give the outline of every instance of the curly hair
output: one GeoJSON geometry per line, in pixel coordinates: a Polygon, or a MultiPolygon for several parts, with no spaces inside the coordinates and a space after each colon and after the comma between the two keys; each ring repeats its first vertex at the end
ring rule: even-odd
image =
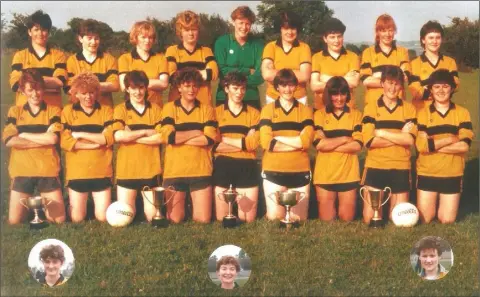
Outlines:
{"type": "Polygon", "coordinates": [[[246,87],[247,83],[247,76],[244,74],[238,71],[231,71],[224,77],[223,82],[223,87],[227,87],[230,85],[241,86],[246,87]]]}
{"type": "Polygon", "coordinates": [[[200,73],[196,68],[189,67],[185,67],[175,72],[172,76],[171,80],[171,84],[174,88],[178,88],[181,84],[189,82],[193,82],[197,87],[201,86],[204,82],[203,78],[200,73]]]}
{"type": "Polygon", "coordinates": [[[129,40],[132,45],[137,45],[138,41],[138,37],[141,33],[142,34],[153,37],[153,43],[155,43],[156,39],[156,32],[155,28],[151,22],[147,21],[138,21],[140,22],[135,22],[130,31],[129,36],[129,40]]]}
{"type": "Polygon", "coordinates": [[[234,265],[238,273],[240,270],[240,265],[238,261],[235,257],[231,256],[222,256],[222,258],[216,262],[216,271],[219,271],[221,266],[224,265],[234,265]]]}
{"type": "Polygon", "coordinates": [[[33,68],[29,68],[31,69],[26,69],[23,71],[21,76],[19,80],[19,89],[23,91],[24,90],[27,83],[29,83],[31,87],[32,88],[36,90],[44,90],[45,88],[45,82],[41,73],[37,70],[33,68]]]}
{"type": "Polygon", "coordinates": [[[75,96],[77,92],[94,92],[97,96],[100,91],[100,82],[96,75],[91,72],[82,72],[72,78],[71,93],[71,100],[74,104],[74,102],[78,101],[75,96]]]}
{"type": "Polygon", "coordinates": [[[61,261],[63,263],[65,260],[64,252],[63,248],[59,245],[55,245],[51,244],[51,245],[44,246],[40,252],[39,257],[41,261],[45,261],[49,258],[53,259],[57,259],[61,261]]]}
{"type": "Polygon", "coordinates": [[[175,24],[175,31],[177,36],[181,39],[182,34],[182,30],[193,29],[200,29],[200,19],[198,15],[194,12],[189,10],[187,10],[177,14],[175,24]]]}

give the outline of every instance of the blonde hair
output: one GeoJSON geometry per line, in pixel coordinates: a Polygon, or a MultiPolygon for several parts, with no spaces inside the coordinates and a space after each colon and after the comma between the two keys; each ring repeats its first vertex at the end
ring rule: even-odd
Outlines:
{"type": "Polygon", "coordinates": [[[74,103],[79,100],[75,96],[77,92],[94,92],[96,98],[100,91],[100,82],[96,75],[91,72],[83,72],[73,77],[72,81],[71,90],[71,102],[74,103]]]}
{"type": "Polygon", "coordinates": [[[391,16],[387,14],[382,14],[377,18],[375,26],[375,42],[379,42],[378,32],[385,29],[393,28],[394,32],[397,33],[397,28],[395,22],[391,16]]]}
{"type": "Polygon", "coordinates": [[[151,22],[147,21],[137,21],[139,22],[135,22],[130,31],[129,38],[130,43],[134,45],[137,45],[138,39],[138,35],[142,34],[142,33],[148,36],[152,36],[153,38],[153,42],[157,41],[156,40],[156,32],[155,28],[151,22]]]}
{"type": "Polygon", "coordinates": [[[176,19],[175,26],[176,34],[181,40],[182,29],[192,29],[194,28],[199,29],[200,27],[200,19],[198,15],[192,11],[188,10],[187,10],[177,14],[176,19]]]}

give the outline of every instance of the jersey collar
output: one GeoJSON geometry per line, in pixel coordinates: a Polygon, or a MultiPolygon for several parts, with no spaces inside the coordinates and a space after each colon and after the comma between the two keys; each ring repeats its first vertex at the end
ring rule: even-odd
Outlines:
{"type": "Polygon", "coordinates": [[[95,61],[99,58],[103,58],[104,52],[98,49],[96,58],[94,59],[92,63],[90,63],[86,60],[85,56],[84,56],[82,51],[77,52],[76,57],[78,61],[82,61],[82,60],[91,65],[95,63],[95,61]]]}
{"type": "Polygon", "coordinates": [[[44,59],[49,53],[50,55],[51,48],[49,44],[46,45],[46,49],[45,54],[41,57],[39,57],[37,53],[34,49],[31,43],[29,43],[28,46],[28,51],[32,54],[40,61],[44,59]]]}
{"type": "Polygon", "coordinates": [[[329,55],[332,59],[337,60],[339,60],[342,55],[347,55],[347,51],[346,51],[345,47],[341,47],[343,48],[341,49],[339,57],[336,59],[332,56],[331,55],[328,50],[328,47],[326,46],[324,46],[324,49],[322,51],[323,56],[324,56],[328,57],[329,55]]]}
{"type": "MultiPolygon", "coordinates": [[[[333,109],[334,108],[330,105],[325,108],[326,113],[330,113],[334,114],[333,109]]],[[[350,112],[350,107],[348,107],[345,103],[344,109],[343,107],[343,112],[350,112]]]]}
{"type": "Polygon", "coordinates": [[[437,67],[442,59],[443,60],[444,57],[442,53],[439,53],[439,57],[437,62],[436,65],[432,64],[430,60],[426,57],[425,50],[420,56],[422,62],[428,62],[431,66],[433,68],[437,68],[437,67]]]}
{"type": "MultiPolygon", "coordinates": [[[[61,273],[59,278],[52,287],[54,287],[58,285],[62,284],[65,279],[65,278],[61,273]]],[[[42,275],[42,276],[38,281],[43,285],[47,287],[49,287],[49,286],[46,282],[46,280],[45,275],[42,275]]]]}
{"type": "Polygon", "coordinates": [[[392,43],[392,47],[389,53],[387,54],[382,51],[380,47],[378,42],[375,43],[375,51],[376,53],[380,53],[380,52],[384,54],[387,57],[389,57],[394,50],[397,50],[396,42],[395,39],[392,43]]]}
{"type": "Polygon", "coordinates": [[[143,60],[139,55],[136,49],[137,48],[133,48],[131,52],[131,55],[133,59],[139,59],[145,62],[148,62],[152,56],[156,55],[155,54],[152,50],[149,50],[149,58],[147,60],[143,60]]]}
{"type": "Polygon", "coordinates": [[[97,101],[95,101],[93,108],[93,109],[92,113],[89,114],[85,112],[85,110],[81,107],[80,102],[77,102],[72,105],[72,109],[77,111],[81,111],[82,112],[89,117],[93,114],[94,114],[97,109],[100,110],[101,108],[101,106],[99,102],[97,101]]]}
{"type": "Polygon", "coordinates": [[[293,105],[289,111],[288,112],[281,106],[280,102],[280,98],[278,98],[275,102],[275,108],[279,108],[287,115],[293,111],[293,110],[299,106],[298,100],[294,99],[293,105]]]}
{"type": "Polygon", "coordinates": [[[34,114],[29,105],[28,102],[24,104],[23,109],[29,112],[32,117],[36,117],[42,110],[46,110],[47,109],[47,105],[43,100],[40,104],[40,108],[37,114],[34,114]]]}
{"type": "Polygon", "coordinates": [[[145,108],[143,112],[141,113],[138,112],[131,103],[131,101],[130,100],[126,100],[125,103],[126,109],[129,110],[134,110],[139,116],[143,116],[146,113],[147,109],[151,107],[151,105],[150,101],[146,100],[145,101],[145,108]]]}
{"type": "Polygon", "coordinates": [[[284,51],[286,50],[284,50],[281,38],[278,38],[275,43],[276,45],[282,49],[286,54],[290,53],[293,49],[293,48],[301,46],[300,45],[300,41],[299,43],[298,39],[295,39],[290,50],[287,52],[284,51]]]}
{"type": "Polygon", "coordinates": [[[247,107],[246,103],[242,101],[242,108],[240,112],[236,115],[231,111],[228,105],[228,98],[224,103],[224,111],[228,110],[233,117],[236,118],[243,112],[247,112],[247,107]]]}
{"type": "Polygon", "coordinates": [[[385,104],[383,100],[383,93],[377,101],[377,106],[380,107],[384,107],[389,113],[393,113],[399,106],[403,106],[403,100],[401,100],[398,96],[397,99],[397,103],[393,109],[389,109],[385,104]]]}
{"type": "Polygon", "coordinates": [[[451,110],[456,108],[456,105],[452,102],[451,101],[448,109],[445,114],[443,114],[439,111],[438,111],[433,103],[430,104],[429,109],[430,113],[432,113],[436,112],[443,118],[445,118],[451,110]]]}
{"type": "Polygon", "coordinates": [[[179,98],[174,101],[174,105],[178,107],[182,108],[183,111],[188,115],[192,113],[195,109],[196,108],[200,108],[200,101],[197,99],[195,99],[194,103],[194,107],[189,111],[186,110],[181,103],[181,98],[179,98]]]}
{"type": "Polygon", "coordinates": [[[181,43],[178,43],[178,49],[184,50],[190,55],[194,54],[197,50],[201,49],[201,45],[199,45],[198,41],[194,48],[193,52],[188,51],[183,45],[183,42],[179,42],[181,43]]]}

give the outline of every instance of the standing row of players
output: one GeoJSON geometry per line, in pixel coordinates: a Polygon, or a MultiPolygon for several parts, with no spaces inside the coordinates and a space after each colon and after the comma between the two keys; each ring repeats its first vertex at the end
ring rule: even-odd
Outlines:
{"type": "MultiPolygon", "coordinates": [[[[260,144],[266,150],[262,164],[264,184],[268,193],[278,189],[297,188],[308,193],[305,182],[310,183],[310,167],[305,149],[311,145],[308,141],[310,139],[308,115],[309,109],[297,102],[306,102],[305,88],[310,76],[312,88],[316,91],[316,107],[324,114],[325,125],[314,125],[319,138],[314,141],[316,147],[328,144],[325,153],[338,149],[337,153],[351,154],[360,150],[364,142],[357,130],[369,123],[373,134],[365,143],[367,148],[373,146],[375,154],[379,154],[377,158],[370,159],[366,165],[367,169],[363,176],[367,185],[381,187],[370,180],[384,180],[383,184],[390,186],[392,179],[404,184],[397,189],[393,200],[392,207],[399,202],[408,200],[407,190],[410,186],[410,166],[402,162],[409,153],[405,150],[396,150],[397,146],[408,146],[412,140],[408,138],[401,140],[387,133],[390,129],[399,130],[401,120],[397,119],[400,110],[408,110],[408,102],[400,101],[398,109],[395,104],[388,104],[380,97],[385,91],[385,85],[382,81],[382,76],[394,63],[401,67],[402,80],[391,74],[389,79],[394,81],[394,90],[399,87],[398,96],[402,99],[404,78],[410,78],[410,86],[422,94],[423,102],[428,101],[427,105],[431,111],[432,85],[425,73],[438,68],[446,68],[449,74],[442,73],[443,79],[436,81],[450,86],[453,91],[458,85],[458,75],[453,69],[455,64],[452,59],[440,55],[438,51],[443,33],[441,26],[429,22],[421,29],[421,39],[425,49],[424,55],[410,64],[405,49],[395,46],[393,38],[396,29],[393,20],[387,15],[380,16],[376,23],[377,41],[376,45],[364,51],[359,74],[349,66],[343,77],[348,87],[349,105],[352,105],[351,90],[361,78],[367,88],[366,101],[374,104],[367,104],[365,115],[373,108],[372,115],[364,118],[363,126],[355,124],[352,129],[344,129],[332,128],[332,134],[324,133],[324,126],[344,121],[343,110],[348,114],[360,114],[350,107],[332,112],[332,108],[325,108],[322,97],[329,82],[336,85],[335,95],[342,89],[338,78],[331,80],[334,74],[342,78],[342,74],[332,73],[328,75],[329,71],[335,71],[347,65],[358,65],[358,57],[355,64],[350,62],[354,54],[343,49],[343,34],[345,27],[335,18],[326,23],[324,39],[328,47],[318,54],[314,55],[313,74],[310,75],[310,52],[307,45],[297,40],[296,35],[301,26],[301,21],[289,12],[283,13],[275,25],[282,33],[279,41],[268,43],[264,50],[262,43],[247,35],[256,16],[246,7],[239,7],[231,14],[235,29],[234,34],[222,36],[216,43],[214,58],[208,48],[197,46],[199,22],[195,13],[189,11],[179,14],[177,21],[177,33],[181,36],[182,43],[167,49],[167,67],[174,65],[174,71],[190,66],[195,66],[202,79],[197,81],[195,72],[187,71],[189,79],[184,79],[183,83],[198,85],[198,92],[191,90],[187,95],[195,94],[201,104],[194,101],[193,108],[210,105],[210,87],[208,82],[216,77],[218,71],[216,67],[218,61],[223,85],[229,72],[235,70],[246,76],[245,94],[240,97],[249,105],[240,104],[241,108],[234,113],[228,112],[221,119],[227,119],[230,114],[234,120],[241,120],[238,112],[251,109],[251,105],[259,107],[257,85],[263,82],[262,77],[268,82],[267,102],[274,101],[270,111],[259,125],[253,124],[244,127],[258,127],[266,129],[270,126],[269,138],[261,138],[260,144]],[[384,170],[397,169],[405,171],[399,173],[400,179],[395,175],[389,178],[382,172],[375,169],[384,170]],[[283,87],[286,93],[294,91],[290,104],[283,104],[281,91],[283,87]],[[300,115],[291,112],[292,106],[302,110],[300,115]],[[289,78],[283,66],[292,71],[294,78],[289,78]],[[354,137],[354,132],[357,132],[356,144],[351,141],[354,137]],[[301,61],[295,66],[289,65],[294,61],[301,61]],[[283,83],[275,85],[275,77],[283,83]],[[437,53],[437,63],[431,63],[437,53]],[[417,77],[415,67],[421,67],[417,77]],[[338,137],[337,142],[328,143],[338,137]],[[269,150],[280,154],[269,154],[269,150]],[[287,123],[277,123],[278,120],[284,121],[287,123]],[[322,63],[314,62],[322,59],[322,63]],[[333,119],[325,119],[334,115],[333,119]],[[412,67],[411,74],[408,67],[412,67]],[[401,82],[402,86],[396,86],[401,82]],[[387,139],[386,143],[381,139],[387,139]],[[424,67],[433,68],[429,70],[424,67]]],[[[32,38],[31,47],[16,54],[12,67],[11,84],[15,90],[19,87],[22,70],[40,67],[35,62],[53,63],[51,70],[47,67],[39,68],[44,79],[46,88],[42,95],[46,102],[55,104],[55,97],[60,98],[58,88],[65,84],[74,102],[79,101],[71,106],[72,116],[62,119],[63,131],[70,131],[71,136],[61,137],[63,146],[67,151],[90,150],[92,155],[85,158],[76,152],[71,156],[77,156],[69,167],[67,156],[67,185],[71,199],[71,212],[72,220],[79,221],[85,217],[85,204],[88,192],[92,192],[97,208],[96,217],[103,220],[105,207],[111,202],[103,198],[110,195],[111,173],[109,167],[102,167],[102,162],[109,164],[109,158],[104,158],[88,167],[80,166],[87,159],[96,160],[94,152],[101,146],[107,144],[111,145],[115,141],[129,143],[141,137],[139,144],[154,145],[161,143],[164,133],[153,133],[155,129],[165,129],[170,125],[175,131],[162,140],[178,149],[177,143],[186,143],[184,151],[173,150],[174,154],[168,154],[176,158],[166,156],[164,178],[168,186],[173,184],[181,191],[189,187],[193,197],[194,209],[193,218],[198,221],[209,221],[212,212],[208,210],[210,198],[201,198],[211,195],[208,180],[212,172],[208,164],[198,164],[200,159],[193,153],[192,146],[206,146],[214,144],[215,140],[221,144],[214,150],[220,154],[232,154],[243,161],[243,165],[232,166],[228,155],[223,158],[216,158],[215,168],[237,168],[230,179],[235,183],[245,176],[256,177],[253,159],[244,154],[248,143],[252,147],[255,143],[250,136],[255,135],[255,129],[245,129],[242,125],[226,124],[225,133],[234,133],[232,137],[222,137],[221,143],[216,137],[207,137],[214,127],[215,121],[206,126],[202,129],[188,121],[178,124],[179,115],[191,116],[192,111],[187,104],[180,104],[182,83],[175,84],[172,76],[171,93],[176,102],[170,106],[176,106],[170,120],[159,122],[160,112],[156,111],[157,120],[154,125],[137,118],[140,122],[127,124],[125,119],[110,123],[115,133],[113,139],[99,135],[93,136],[87,133],[99,134],[102,130],[94,124],[85,124],[85,120],[93,119],[90,112],[97,109],[90,109],[86,113],[81,98],[95,108],[103,106],[98,101],[111,106],[111,90],[119,87],[115,69],[105,70],[97,70],[106,64],[108,53],[98,53],[98,32],[95,34],[95,23],[86,21],[82,26],[78,38],[83,48],[82,52],[68,59],[73,62],[66,65],[59,60],[61,53],[47,47],[46,42],[51,21],[48,16],[37,13],[30,18],[29,33],[32,38]],[[191,176],[186,176],[180,164],[193,154],[195,157],[192,162],[187,162],[188,170],[196,173],[191,176]],[[99,82],[99,97],[93,95],[97,91],[91,75],[85,78],[84,71],[94,72],[99,82]],[[78,90],[74,91],[74,76],[84,77],[86,81],[82,84],[80,79],[78,90]],[[69,72],[69,80],[62,79],[65,68],[77,69],[77,72],[69,72]],[[244,140],[238,139],[239,134],[244,134],[244,140]],[[107,168],[104,173],[96,168],[107,168]],[[81,174],[76,171],[81,168],[85,169],[81,174]],[[108,187],[106,191],[93,191],[97,189],[104,190],[108,187]],[[204,135],[199,134],[200,130],[204,131],[204,135]],[[195,179],[181,180],[187,177],[195,179]],[[77,66],[68,67],[72,63],[77,66]],[[78,120],[81,124],[73,124],[78,120]],[[86,92],[91,89],[95,92],[86,92]],[[68,167],[76,169],[70,169],[70,176],[68,167]]],[[[154,41],[155,33],[152,25],[145,22],[136,23],[131,33],[132,41],[137,47],[131,53],[122,56],[127,68],[125,73],[120,72],[120,83],[125,90],[128,98],[123,114],[131,120],[144,115],[146,108],[161,108],[162,99],[158,99],[162,90],[168,86],[169,77],[167,72],[159,71],[163,55],[149,52],[154,41]],[[128,90],[128,84],[133,82],[137,90],[142,85],[141,79],[133,79],[128,74],[135,70],[144,70],[147,76],[146,91],[148,98],[144,107],[133,108],[128,103],[132,95],[128,90]],[[152,76],[150,67],[158,71],[152,76]],[[157,105],[151,104],[157,101],[157,105]]],[[[455,218],[461,186],[461,177],[463,173],[463,159],[462,152],[468,149],[471,129],[471,125],[468,113],[458,108],[460,115],[452,112],[440,113],[445,120],[453,122],[439,128],[429,129],[433,122],[433,118],[429,118],[429,125],[419,126],[426,134],[428,150],[433,151],[449,145],[454,146],[455,157],[452,162],[460,165],[452,167],[449,162],[436,162],[436,165],[447,164],[433,171],[425,170],[424,175],[445,178],[454,176],[457,178],[452,187],[448,187],[447,192],[436,189],[429,191],[425,188],[425,198],[418,201],[428,201],[425,207],[429,209],[424,221],[429,221],[435,216],[437,193],[452,194],[457,198],[440,199],[439,217],[441,221],[448,222],[455,218]],[[438,143],[432,140],[437,137],[443,139],[438,143]],[[456,203],[456,208],[449,205],[456,203]],[[451,128],[452,124],[458,128],[451,128]]],[[[341,202],[339,212],[340,218],[348,220],[352,218],[355,198],[356,181],[352,179],[358,169],[353,157],[346,163],[327,165],[336,158],[329,158],[327,154],[321,154],[317,159],[327,156],[323,162],[325,168],[338,169],[340,173],[336,175],[328,171],[316,170],[314,174],[324,174],[324,179],[313,183],[320,185],[317,194],[321,219],[331,219],[336,215],[333,203],[337,192],[341,202]],[[352,176],[344,173],[352,172],[352,176]],[[329,187],[333,185],[342,187],[329,187]]],[[[117,170],[117,182],[119,198],[131,202],[138,188],[139,180],[149,179],[158,182],[158,177],[138,178],[145,176],[145,172],[156,166],[157,159],[150,159],[152,165],[135,172],[132,166],[137,162],[135,158],[143,156],[134,149],[135,153],[125,153],[125,162],[119,162],[125,167],[117,170]]],[[[253,194],[244,195],[251,198],[240,202],[242,210],[250,209],[253,213],[244,212],[243,217],[248,220],[247,216],[254,219],[258,192],[253,185],[249,184],[250,187],[236,187],[252,189],[253,194]]],[[[20,90],[17,100],[18,109],[9,116],[9,123],[16,125],[16,119],[24,110],[28,111],[32,109],[22,102],[21,96],[26,96],[24,88],[20,90]]],[[[173,221],[182,221],[184,197],[180,194],[171,202],[178,208],[168,214],[173,221]]],[[[10,135],[6,134],[4,138],[8,145],[15,147],[15,141],[23,141],[19,135],[26,137],[15,128],[10,135]]],[[[233,100],[227,100],[227,89],[219,88],[217,100],[230,110],[235,110],[230,105],[233,100]]],[[[416,129],[416,115],[406,111],[402,120],[412,122],[401,128],[407,130],[416,129]]],[[[272,218],[282,210],[267,200],[267,217],[272,218]]],[[[298,209],[300,219],[306,218],[306,204],[299,204],[298,209]]],[[[215,170],[212,175],[221,178],[230,175],[220,170],[215,170]]],[[[17,162],[11,162],[10,167],[12,177],[28,176],[24,174],[12,174],[17,162]]],[[[36,164],[31,157],[20,157],[25,164],[36,164]]],[[[31,193],[35,184],[28,180],[29,190],[20,193],[31,193]]],[[[15,218],[9,221],[16,222],[21,218],[21,210],[15,218]]],[[[366,222],[370,219],[367,208],[364,212],[366,222]]],[[[217,206],[217,215],[222,212],[222,206],[217,206]]],[[[19,205],[11,202],[11,210],[19,205]]],[[[228,187],[228,183],[224,183],[220,189],[228,187]]],[[[431,184],[435,181],[427,180],[427,184],[431,184]]],[[[36,167],[45,169],[44,164],[36,167]]],[[[136,93],[137,98],[144,95],[136,93]]],[[[218,125],[221,121],[217,114],[218,125]]],[[[109,61],[114,65],[114,58],[109,61]]],[[[232,84],[239,87],[243,84],[232,84]]],[[[414,102],[420,103],[417,97],[414,102]]],[[[12,184],[15,190],[15,179],[12,184]]],[[[22,132],[32,132],[28,129],[22,132]]],[[[65,113],[70,110],[66,107],[65,113]]],[[[28,112],[32,115],[36,113],[28,112]]],[[[341,155],[346,157],[351,155],[341,155]]]]}

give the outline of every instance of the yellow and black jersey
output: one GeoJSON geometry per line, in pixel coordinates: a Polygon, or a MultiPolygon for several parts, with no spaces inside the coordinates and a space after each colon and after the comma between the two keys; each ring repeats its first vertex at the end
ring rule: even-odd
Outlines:
{"type": "MultiPolygon", "coordinates": [[[[65,86],[67,80],[66,61],[66,55],[61,51],[47,46],[45,54],[41,57],[38,56],[30,43],[28,47],[15,53],[12,62],[12,70],[10,74],[9,82],[12,89],[16,94],[16,105],[22,107],[27,101],[26,97],[18,90],[19,86],[19,80],[22,74],[22,70],[31,69],[36,69],[44,76],[59,78],[65,86]]],[[[43,98],[47,105],[62,107],[61,89],[59,87],[57,91],[49,90],[48,92],[44,92],[43,98]]]]}
{"type": "MultiPolygon", "coordinates": [[[[342,48],[340,55],[337,59],[331,56],[327,49],[325,49],[313,55],[312,60],[312,74],[314,73],[325,74],[331,76],[345,76],[349,72],[353,70],[358,72],[360,68],[360,61],[358,55],[351,51],[342,48]]],[[[323,92],[315,92],[314,105],[314,109],[324,109],[323,92]]],[[[349,107],[353,107],[354,105],[353,89],[350,89],[351,96],[351,100],[348,104],[349,107]]]]}
{"type": "Polygon", "coordinates": [[[424,106],[432,103],[432,98],[430,92],[425,88],[428,84],[428,79],[433,72],[439,69],[445,69],[449,71],[453,74],[455,82],[457,86],[456,90],[458,90],[459,84],[458,69],[455,61],[453,58],[440,54],[436,66],[426,57],[425,52],[423,54],[411,61],[411,73],[409,79],[409,89],[412,95],[412,102],[417,109],[418,110],[424,106]]]}
{"type": "MultiPolygon", "coordinates": [[[[309,45],[303,42],[296,40],[294,41],[291,49],[287,52],[284,51],[281,39],[269,42],[265,47],[263,53],[262,60],[269,59],[273,61],[274,67],[276,70],[280,70],[284,68],[295,70],[299,70],[301,65],[305,63],[311,64],[312,61],[311,52],[309,45]]],[[[298,99],[306,96],[306,83],[299,83],[299,84],[293,96],[298,99]]],[[[267,89],[266,94],[271,98],[276,99],[279,97],[279,93],[274,87],[273,83],[267,82],[267,89]]]]}
{"type": "MultiPolygon", "coordinates": [[[[353,153],[329,152],[321,152],[317,152],[314,176],[314,184],[332,184],[356,182],[360,180],[359,169],[359,163],[357,154],[353,153]]],[[[344,111],[338,116],[330,110],[326,109],[316,111],[314,117],[315,131],[322,131],[326,138],[332,138],[346,136],[351,137],[363,147],[362,128],[361,122],[362,120],[362,115],[360,111],[345,106],[344,111]]],[[[318,145],[322,138],[316,134],[313,143],[314,146],[318,145]]]]}
{"type": "MultiPolygon", "coordinates": [[[[45,133],[51,126],[51,131],[59,135],[62,128],[60,122],[60,115],[61,111],[59,107],[48,105],[42,101],[38,114],[34,114],[27,103],[22,106],[13,106],[9,109],[6,123],[3,132],[2,138],[5,144],[13,137],[17,136],[21,133],[45,133]]],[[[52,177],[58,176],[60,167],[59,157],[54,145],[35,148],[23,149],[11,148],[9,167],[10,178],[14,178],[19,176],[52,177]]]]}
{"type": "Polygon", "coordinates": [[[310,163],[308,154],[308,150],[312,143],[314,132],[313,113],[311,108],[298,103],[295,99],[293,106],[289,111],[285,111],[281,105],[279,100],[266,105],[262,108],[259,125],[260,131],[260,143],[264,151],[262,163],[262,169],[267,171],[284,172],[304,172],[310,170],[310,163]],[[302,150],[290,152],[272,152],[277,141],[274,137],[277,136],[300,136],[302,143],[302,150]]]}
{"type": "Polygon", "coordinates": [[[410,133],[415,139],[417,135],[417,125],[416,110],[412,104],[403,100],[397,99],[397,104],[392,110],[385,106],[382,95],[376,102],[365,106],[362,122],[362,134],[364,143],[368,150],[365,163],[365,167],[381,169],[410,169],[410,155],[411,157],[410,147],[406,147],[398,145],[382,148],[370,148],[371,142],[373,141],[375,129],[382,129],[393,132],[401,132],[404,125],[408,122],[412,122],[415,124],[410,133]]]}
{"type": "MultiPolygon", "coordinates": [[[[168,47],[165,54],[168,62],[168,72],[171,77],[176,70],[188,67],[192,67],[201,70],[206,70],[207,74],[207,78],[203,85],[200,88],[197,95],[197,99],[202,103],[212,105],[211,82],[217,80],[219,72],[217,63],[216,62],[212,50],[208,47],[197,45],[193,52],[189,52],[181,43],[179,44],[168,47]]],[[[169,93],[168,102],[181,98],[177,89],[171,86],[169,93]]]]}
{"type": "MultiPolygon", "coordinates": [[[[138,54],[136,49],[133,49],[130,53],[126,53],[120,56],[118,60],[118,67],[119,75],[127,73],[134,70],[144,71],[149,79],[159,79],[160,76],[164,74],[168,74],[168,66],[167,61],[165,57],[162,53],[158,53],[150,52],[148,59],[144,61],[138,54]]],[[[148,89],[148,99],[150,102],[158,104],[160,107],[163,106],[162,92],[156,92],[148,89]]]]}
{"type": "Polygon", "coordinates": [[[219,133],[223,136],[233,138],[242,138],[242,152],[237,152],[225,153],[215,152],[215,157],[220,156],[226,156],[238,159],[256,159],[256,150],[259,144],[259,133],[258,124],[260,116],[260,113],[257,109],[250,106],[243,102],[243,106],[241,112],[235,115],[229,108],[227,99],[224,104],[216,107],[216,117],[218,124],[219,133]],[[249,132],[253,129],[255,133],[249,135],[249,132]]]}
{"type": "MultiPolygon", "coordinates": [[[[378,44],[376,44],[365,49],[362,54],[360,70],[360,78],[362,82],[369,76],[376,72],[382,72],[385,66],[389,65],[394,66],[399,66],[408,77],[411,71],[409,61],[408,51],[406,48],[398,46],[397,47],[394,41],[389,55],[383,52],[378,44]]],[[[375,103],[377,99],[383,94],[383,88],[366,88],[365,95],[365,103],[375,103]]],[[[405,98],[405,92],[401,91],[399,97],[404,100],[405,98]]]]}
{"type": "MultiPolygon", "coordinates": [[[[73,77],[80,73],[88,71],[91,72],[97,76],[100,82],[110,82],[115,84],[119,84],[117,60],[110,54],[98,51],[96,59],[91,64],[87,61],[82,52],[76,54],[69,57],[67,61],[67,66],[68,76],[67,85],[64,89],[66,93],[69,91],[71,86],[73,77]]],[[[98,98],[98,102],[103,105],[113,106],[113,101],[112,92],[102,92],[101,96],[98,98]]]]}
{"type": "MultiPolygon", "coordinates": [[[[122,143],[118,146],[116,162],[116,179],[148,179],[161,173],[159,145],[152,145],[133,143],[122,143]]],[[[161,109],[159,105],[146,101],[144,110],[141,114],[134,108],[129,100],[116,106],[114,110],[114,116],[113,133],[119,130],[124,130],[127,125],[131,131],[146,129],[154,129],[161,134],[161,109]]]]}
{"type": "Polygon", "coordinates": [[[191,177],[198,177],[211,176],[212,172],[212,158],[211,149],[217,134],[217,129],[218,125],[215,116],[215,111],[211,105],[201,103],[196,99],[194,108],[188,111],[183,107],[180,99],[167,103],[162,110],[162,138],[167,145],[165,155],[165,159],[164,178],[191,177]],[[202,130],[210,145],[201,147],[183,144],[175,144],[175,132],[190,131],[192,130],[202,130]]]}
{"type": "Polygon", "coordinates": [[[112,125],[113,123],[113,110],[110,106],[100,105],[97,101],[94,106],[94,110],[89,114],[84,111],[79,102],[67,105],[63,110],[61,116],[61,122],[63,126],[61,137],[61,148],[65,150],[66,168],[66,180],[103,178],[112,177],[112,159],[113,151],[112,146],[114,142],[112,125]],[[79,150],[73,149],[77,141],[72,135],[71,132],[78,132],[101,133],[105,136],[106,141],[106,145],[97,149],[87,150],[79,150]]]}
{"type": "Polygon", "coordinates": [[[465,154],[461,153],[455,154],[450,154],[438,152],[433,140],[445,138],[451,135],[456,135],[460,140],[465,142],[470,146],[473,136],[472,124],[469,112],[467,109],[457,104],[451,103],[447,112],[443,114],[438,111],[433,103],[421,109],[418,113],[418,125],[419,135],[416,140],[416,146],[419,153],[416,165],[418,175],[423,175],[433,177],[452,177],[463,176],[465,163],[465,154]]]}

